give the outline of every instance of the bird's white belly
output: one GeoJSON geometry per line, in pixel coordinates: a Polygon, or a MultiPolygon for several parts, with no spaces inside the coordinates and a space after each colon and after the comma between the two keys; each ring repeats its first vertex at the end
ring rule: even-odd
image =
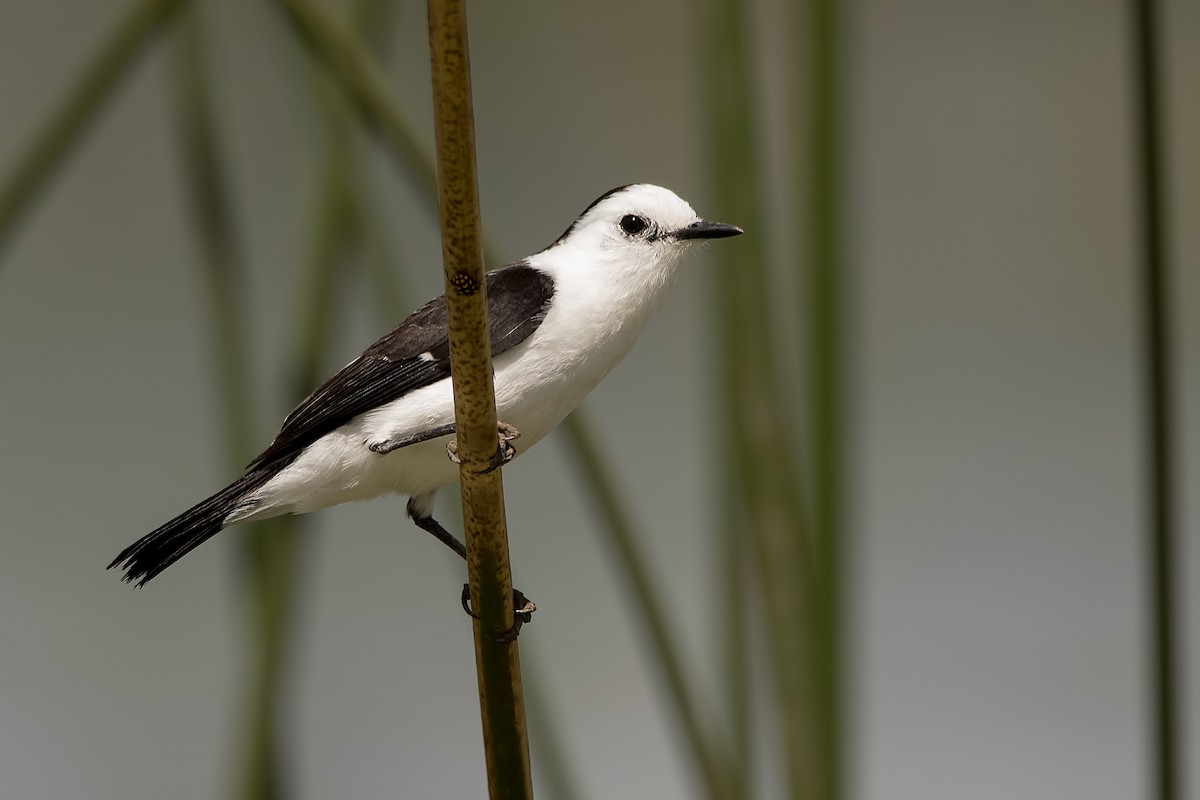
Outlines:
{"type": "MultiPolygon", "coordinates": [[[[254,494],[252,505],[230,516],[226,524],[287,513],[304,513],[350,501],[370,499],[389,492],[412,496],[435,490],[458,481],[458,466],[449,459],[446,448],[450,435],[379,454],[370,450],[368,444],[416,434],[453,421],[452,382],[445,380],[413,392],[359,416],[310,445],[287,467],[254,494]]],[[[494,366],[498,418],[520,430],[520,438],[512,443],[518,456],[552,431],[629,349],[622,341],[612,341],[609,346],[583,351],[564,347],[535,333],[528,340],[497,357],[494,366]]]]}

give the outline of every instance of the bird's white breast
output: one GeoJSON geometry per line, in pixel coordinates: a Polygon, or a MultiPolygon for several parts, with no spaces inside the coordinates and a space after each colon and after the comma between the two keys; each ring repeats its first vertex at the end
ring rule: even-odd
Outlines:
{"type": "Polygon", "coordinates": [[[669,282],[670,270],[647,269],[645,264],[624,264],[619,261],[597,263],[594,258],[586,263],[562,247],[532,258],[533,266],[543,267],[555,278],[555,293],[545,320],[527,340],[496,358],[496,393],[499,416],[522,431],[518,452],[548,434],[628,353],[651,313],[659,305],[669,282]],[[598,269],[609,273],[601,278],[595,274],[598,269]]]}

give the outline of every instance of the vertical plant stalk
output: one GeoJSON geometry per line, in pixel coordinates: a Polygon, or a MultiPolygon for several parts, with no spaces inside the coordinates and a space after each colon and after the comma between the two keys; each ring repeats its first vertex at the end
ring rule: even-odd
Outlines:
{"type": "Polygon", "coordinates": [[[28,150],[17,159],[15,171],[0,188],[0,255],[4,251],[20,219],[33,204],[39,191],[44,187],[150,40],[181,6],[185,0],[141,0],[130,8],[111,37],[87,64],[44,126],[33,138],[28,150]]]}
{"type": "Polygon", "coordinates": [[[1167,280],[1165,193],[1158,66],[1158,19],[1154,0],[1136,0],[1132,3],[1134,99],[1142,256],[1142,342],[1144,363],[1146,460],[1149,587],[1149,628],[1152,638],[1154,790],[1158,800],[1175,800],[1180,796],[1176,658],[1175,584],[1173,566],[1176,542],[1174,457],[1173,453],[1172,356],[1167,280]]]}
{"type": "MultiPolygon", "coordinates": [[[[437,202],[437,182],[431,158],[419,144],[414,129],[400,108],[391,99],[385,74],[369,52],[364,51],[332,15],[305,0],[281,0],[282,9],[315,60],[323,66],[343,90],[358,114],[378,136],[401,169],[401,174],[410,180],[422,196],[427,197],[432,208],[437,202]]],[[[369,258],[372,276],[383,295],[391,299],[397,295],[391,276],[383,272],[377,258],[369,258]]],[[[369,229],[374,222],[368,218],[365,204],[357,202],[358,221],[362,229],[369,229]]],[[[555,765],[547,763],[556,757],[554,752],[547,752],[539,761],[551,773],[555,765]]],[[[484,250],[487,259],[493,259],[485,242],[484,250]]]]}
{"type": "Polygon", "coordinates": [[[808,390],[810,394],[808,434],[811,442],[812,519],[817,600],[813,613],[815,646],[813,650],[816,710],[820,733],[816,741],[824,782],[824,797],[835,800],[844,796],[843,731],[845,693],[841,679],[845,672],[843,599],[849,595],[844,585],[844,556],[846,529],[843,521],[844,427],[842,416],[844,385],[843,313],[839,216],[840,208],[840,98],[838,0],[812,0],[808,3],[810,96],[808,173],[811,254],[808,275],[808,390]]]}
{"type": "MultiPolygon", "coordinates": [[[[297,602],[297,576],[303,551],[305,521],[297,516],[285,516],[256,525],[246,542],[256,617],[249,629],[252,637],[250,651],[254,658],[246,732],[248,744],[243,753],[241,788],[243,800],[267,800],[289,796],[283,780],[286,773],[286,743],[280,733],[280,700],[287,675],[290,630],[297,602]]],[[[318,206],[301,308],[295,316],[298,321],[288,383],[301,398],[318,383],[320,370],[333,324],[333,312],[337,295],[338,271],[349,234],[345,147],[338,121],[330,119],[331,139],[318,190],[318,206]]],[[[327,118],[336,113],[327,109],[327,118]]]]}
{"type": "Polygon", "coordinates": [[[757,149],[745,10],[736,0],[711,0],[705,17],[705,60],[701,75],[708,103],[716,194],[725,203],[723,213],[747,222],[736,264],[726,252],[717,257],[726,262],[717,272],[723,329],[717,333],[722,363],[727,369],[719,428],[727,433],[725,445],[732,456],[724,481],[734,488],[731,497],[740,502],[726,516],[741,522],[737,527],[747,535],[767,617],[767,633],[782,736],[782,757],[786,766],[789,796],[796,798],[825,798],[817,741],[821,735],[816,708],[813,654],[814,647],[815,569],[808,526],[803,511],[799,468],[793,450],[794,428],[774,354],[768,266],[763,229],[767,218],[759,199],[757,149]]]}
{"type": "Polygon", "coordinates": [[[253,427],[253,404],[249,365],[244,345],[247,338],[243,302],[245,294],[241,281],[246,271],[237,237],[228,188],[223,175],[205,63],[203,33],[197,7],[188,7],[176,31],[175,54],[175,97],[185,177],[203,263],[216,316],[213,327],[221,407],[225,409],[228,429],[227,448],[230,463],[240,468],[249,459],[253,427]]]}
{"type": "MultiPolygon", "coordinates": [[[[249,457],[253,430],[253,393],[246,344],[243,278],[247,271],[238,241],[230,189],[225,179],[208,79],[201,7],[192,4],[181,19],[176,50],[177,97],[186,171],[212,300],[216,363],[229,438],[230,461],[240,468],[249,457]]],[[[287,518],[260,525],[242,539],[251,569],[254,613],[247,629],[250,658],[246,694],[247,723],[242,734],[247,738],[239,749],[242,796],[248,800],[264,800],[284,795],[281,745],[278,733],[279,702],[283,685],[298,544],[295,519],[287,518]]]]}
{"type": "Polygon", "coordinates": [[[745,503],[740,486],[729,466],[722,464],[720,481],[725,488],[721,494],[720,525],[716,538],[717,554],[716,585],[721,587],[718,622],[721,632],[717,639],[717,658],[722,665],[721,684],[728,721],[730,750],[730,784],[733,798],[750,798],[756,796],[755,787],[756,740],[752,668],[750,661],[752,642],[750,634],[749,569],[743,526],[745,503]]]}
{"type": "MultiPolygon", "coordinates": [[[[345,154],[348,159],[345,184],[348,202],[349,223],[353,230],[358,259],[365,271],[369,295],[382,324],[389,328],[413,309],[409,294],[402,278],[402,266],[391,248],[387,232],[391,227],[391,213],[374,203],[370,188],[372,176],[369,159],[365,158],[357,138],[345,137],[345,154]]],[[[350,17],[353,31],[357,34],[359,45],[383,69],[389,54],[400,8],[399,0],[357,0],[352,5],[350,17]]],[[[353,105],[338,75],[328,70],[324,70],[329,95],[338,99],[338,116],[349,134],[355,132],[353,124],[361,114],[361,106],[353,105]]],[[[431,156],[420,169],[427,177],[416,189],[429,188],[428,205],[432,213],[436,207],[436,179],[431,156]]],[[[408,138],[415,142],[416,137],[405,125],[408,138]]],[[[485,265],[489,261],[485,245],[485,265]]]]}
{"type": "Polygon", "coordinates": [[[428,9],[438,187],[458,452],[461,459],[460,478],[470,589],[477,616],[473,626],[490,798],[532,798],[532,784],[523,701],[518,648],[515,638],[497,641],[514,627],[513,597],[500,469],[488,469],[497,450],[497,423],[489,338],[475,151],[465,0],[428,0],[428,9]]]}
{"type": "Polygon", "coordinates": [[[298,564],[301,524],[294,516],[260,522],[246,541],[244,552],[249,556],[252,622],[247,627],[249,661],[245,725],[238,769],[240,797],[244,800],[276,800],[289,796],[286,745],[280,731],[280,710],[287,671],[291,627],[294,617],[295,580],[298,564]]]}

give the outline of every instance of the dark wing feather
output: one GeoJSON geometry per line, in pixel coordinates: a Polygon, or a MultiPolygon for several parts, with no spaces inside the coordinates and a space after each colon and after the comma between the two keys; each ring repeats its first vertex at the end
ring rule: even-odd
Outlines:
{"type": "MultiPolygon", "coordinates": [[[[308,396],[288,416],[274,442],[249,465],[248,470],[293,455],[356,416],[450,376],[447,311],[444,295],[426,304],[308,396]]],[[[488,319],[493,357],[520,343],[537,329],[543,320],[554,292],[553,278],[522,261],[487,274],[488,319]]]]}

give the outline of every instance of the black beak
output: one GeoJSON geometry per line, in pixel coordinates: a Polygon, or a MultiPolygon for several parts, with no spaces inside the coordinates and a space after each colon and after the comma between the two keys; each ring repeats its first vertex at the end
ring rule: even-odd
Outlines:
{"type": "Polygon", "coordinates": [[[725,238],[743,234],[743,230],[736,226],[722,223],[699,220],[686,227],[678,230],[674,234],[675,238],[680,240],[725,238]]]}

